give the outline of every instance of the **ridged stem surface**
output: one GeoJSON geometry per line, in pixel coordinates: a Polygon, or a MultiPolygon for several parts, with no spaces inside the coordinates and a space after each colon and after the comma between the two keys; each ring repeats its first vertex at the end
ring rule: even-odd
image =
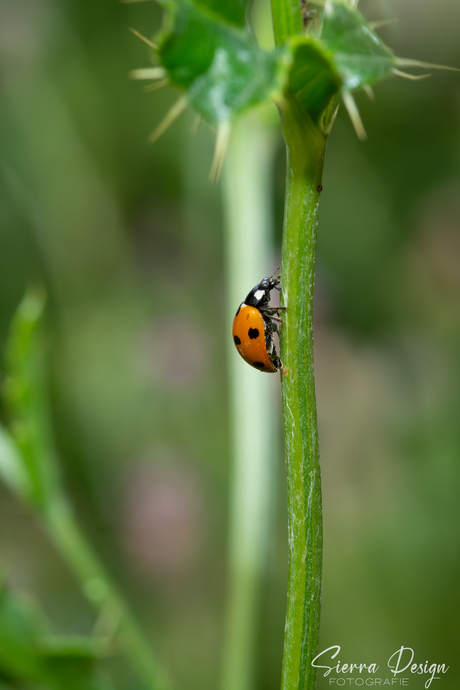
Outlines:
{"type": "Polygon", "coordinates": [[[316,239],[324,153],[326,138],[304,115],[300,116],[293,101],[282,115],[283,134],[286,142],[287,160],[285,209],[282,252],[282,303],[288,307],[281,332],[281,357],[288,374],[282,377],[282,392],[288,495],[289,573],[282,683],[282,690],[313,690],[316,682],[315,670],[310,664],[317,652],[320,616],[322,571],[322,504],[313,354],[313,306],[316,239]]]}

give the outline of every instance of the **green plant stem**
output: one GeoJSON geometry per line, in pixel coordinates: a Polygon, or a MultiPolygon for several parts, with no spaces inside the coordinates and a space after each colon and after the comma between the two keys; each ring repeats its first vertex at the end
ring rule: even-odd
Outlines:
{"type": "MultiPolygon", "coordinates": [[[[317,675],[311,664],[318,647],[321,600],[322,572],[322,504],[313,355],[313,304],[316,242],[320,190],[326,141],[326,137],[291,96],[281,114],[283,135],[286,143],[286,184],[282,255],[282,301],[287,308],[280,336],[281,357],[288,374],[282,377],[282,394],[288,492],[289,567],[288,594],[282,676],[282,690],[314,690],[317,675]]],[[[276,40],[278,44],[301,32],[300,6],[293,0],[272,0],[272,10],[276,40]],[[298,19],[294,15],[294,3],[298,8],[298,19]]]]}
{"type": "Polygon", "coordinates": [[[120,594],[114,586],[99,559],[88,543],[66,503],[57,499],[50,508],[46,510],[44,517],[51,538],[66,561],[79,580],[86,598],[100,611],[101,634],[110,638],[115,634],[123,645],[123,649],[138,677],[139,690],[167,690],[170,686],[155,660],[153,652],[120,594]]]}
{"type": "Polygon", "coordinates": [[[300,0],[272,0],[272,12],[275,38],[276,44],[283,44],[289,37],[302,33],[302,28],[301,9],[300,0]]]}
{"type": "MultiPolygon", "coordinates": [[[[239,356],[228,333],[232,465],[229,536],[229,577],[221,689],[226,690],[249,690],[253,687],[259,598],[263,574],[266,570],[268,533],[270,528],[270,509],[273,480],[273,450],[275,446],[275,379],[250,368],[239,356]]],[[[257,112],[240,120],[233,131],[224,169],[222,185],[226,234],[226,246],[228,286],[228,323],[231,324],[237,308],[254,284],[273,271],[272,256],[271,174],[275,141],[273,129],[264,122],[261,113],[257,112]]]]}
{"type": "Polygon", "coordinates": [[[282,298],[287,310],[281,332],[281,357],[288,374],[282,377],[282,394],[288,490],[289,550],[289,580],[282,682],[282,690],[312,690],[315,686],[315,669],[310,665],[318,646],[321,597],[322,563],[322,519],[321,486],[313,357],[313,304],[316,238],[319,201],[326,138],[308,118],[304,112],[298,112],[293,98],[282,115],[282,126],[287,152],[286,194],[282,252],[282,298]]]}

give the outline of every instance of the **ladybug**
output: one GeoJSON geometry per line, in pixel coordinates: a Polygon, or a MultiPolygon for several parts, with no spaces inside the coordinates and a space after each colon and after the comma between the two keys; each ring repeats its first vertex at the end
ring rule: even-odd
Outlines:
{"type": "Polygon", "coordinates": [[[278,313],[287,307],[277,307],[269,306],[270,294],[273,289],[280,291],[280,276],[274,276],[264,278],[252,289],[239,307],[234,318],[232,332],[234,343],[239,353],[246,362],[260,371],[271,373],[275,373],[280,370],[284,372],[284,367],[276,352],[273,334],[278,331],[277,323],[283,323],[278,313]]]}

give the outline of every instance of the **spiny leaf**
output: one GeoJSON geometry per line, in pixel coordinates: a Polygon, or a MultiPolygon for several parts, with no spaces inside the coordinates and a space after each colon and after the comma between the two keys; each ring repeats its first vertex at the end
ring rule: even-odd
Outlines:
{"type": "MultiPolygon", "coordinates": [[[[327,0],[323,8],[320,35],[297,35],[270,53],[262,50],[256,45],[249,27],[244,22],[246,7],[245,0],[161,0],[165,10],[163,27],[156,40],[161,67],[135,71],[135,76],[150,76],[163,79],[158,85],[165,84],[163,68],[170,84],[184,90],[188,102],[204,120],[218,128],[270,97],[282,108],[294,97],[306,116],[326,134],[329,130],[336,97],[340,92],[359,135],[362,139],[366,135],[351,93],[359,88],[371,94],[371,86],[381,80],[394,75],[404,76],[396,68],[403,66],[423,66],[415,61],[399,59],[382,41],[356,8],[356,3],[343,0],[327,0]]],[[[163,121],[155,131],[161,133],[165,129],[163,121]]]]}
{"type": "Polygon", "coordinates": [[[165,3],[165,16],[163,29],[156,40],[159,46],[159,57],[171,84],[186,90],[189,103],[211,124],[218,126],[228,121],[245,110],[282,91],[295,96],[314,122],[318,123],[334,97],[342,88],[348,91],[366,87],[391,74],[397,62],[393,54],[370,28],[357,10],[340,0],[327,1],[324,11],[321,37],[297,36],[286,46],[271,53],[260,50],[248,30],[236,29],[209,12],[211,4],[182,0],[165,3]]]}
{"type": "Polygon", "coordinates": [[[336,70],[340,75],[344,87],[349,90],[354,90],[366,85],[370,85],[382,79],[391,75],[391,70],[397,63],[397,59],[392,52],[371,29],[359,12],[341,0],[327,1],[324,12],[321,42],[330,53],[336,70]]]}
{"type": "Polygon", "coordinates": [[[189,101],[205,120],[214,125],[220,125],[250,107],[258,104],[267,98],[271,92],[279,88],[282,63],[279,52],[269,53],[259,49],[249,31],[237,29],[200,12],[191,2],[184,0],[178,5],[168,6],[163,30],[157,38],[161,63],[167,69],[170,83],[186,90],[189,101]]]}

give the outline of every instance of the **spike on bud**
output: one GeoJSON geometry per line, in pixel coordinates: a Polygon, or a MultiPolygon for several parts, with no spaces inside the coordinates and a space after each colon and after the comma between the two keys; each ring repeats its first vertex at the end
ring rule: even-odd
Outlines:
{"type": "Polygon", "coordinates": [[[375,97],[374,92],[371,86],[367,84],[366,83],[363,87],[363,89],[370,101],[373,102],[375,101],[375,97]]]}
{"type": "Polygon", "coordinates": [[[357,135],[359,139],[363,141],[367,139],[367,135],[363,125],[359,111],[355,101],[350,91],[342,89],[342,97],[344,104],[354,128],[357,135]]]}
{"type": "Polygon", "coordinates": [[[143,68],[132,70],[129,74],[129,78],[136,80],[153,80],[162,79],[166,78],[167,74],[166,70],[162,67],[154,67],[150,68],[143,68]]]}
{"type": "Polygon", "coordinates": [[[231,126],[229,122],[225,122],[218,127],[217,132],[214,156],[209,177],[211,181],[216,182],[218,181],[223,165],[228,145],[231,132],[231,126]]]}
{"type": "Polygon", "coordinates": [[[146,86],[142,89],[145,93],[150,92],[152,92],[162,88],[168,85],[169,83],[168,79],[162,79],[155,83],[146,86]]]}
{"type": "Polygon", "coordinates": [[[168,112],[164,118],[155,129],[148,139],[148,143],[154,143],[173,123],[182,113],[186,108],[188,104],[188,98],[184,95],[176,101],[176,102],[168,112]]]}
{"type": "Polygon", "coordinates": [[[392,73],[396,76],[415,81],[421,80],[427,78],[431,76],[430,74],[417,75],[413,75],[399,70],[397,68],[393,68],[392,73]]]}
{"type": "Polygon", "coordinates": [[[158,51],[158,46],[154,43],[144,36],[139,32],[133,28],[130,27],[129,29],[133,35],[140,39],[142,41],[147,45],[153,49],[153,50],[158,51]]]}

